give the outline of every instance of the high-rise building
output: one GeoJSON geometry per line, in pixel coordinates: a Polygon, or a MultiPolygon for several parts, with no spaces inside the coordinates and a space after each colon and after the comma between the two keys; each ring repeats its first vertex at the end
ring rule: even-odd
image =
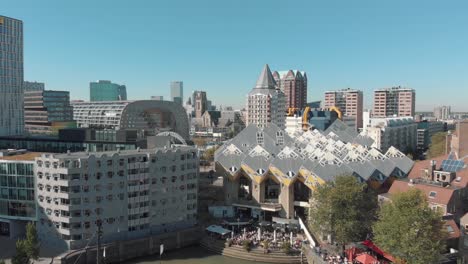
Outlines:
{"type": "Polygon", "coordinates": [[[434,117],[439,120],[446,120],[450,118],[451,114],[451,106],[441,106],[434,108],[434,117]]]}
{"type": "Polygon", "coordinates": [[[24,130],[23,92],[24,73],[23,72],[23,25],[22,21],[8,17],[0,16],[0,136],[17,135],[22,135],[24,130]]]}
{"type": "Polygon", "coordinates": [[[374,90],[374,107],[372,113],[374,117],[390,117],[394,116],[403,117],[414,117],[415,113],[415,90],[410,88],[406,88],[400,86],[396,87],[374,90]]]}
{"type": "Polygon", "coordinates": [[[34,82],[24,81],[23,85],[23,89],[25,92],[28,91],[40,91],[45,89],[45,84],[40,82],[34,82]]]}
{"type": "Polygon", "coordinates": [[[194,114],[195,118],[201,118],[204,113],[204,112],[208,110],[208,104],[207,95],[205,91],[194,91],[192,95],[192,100],[194,108],[194,114]]]}
{"type": "Polygon", "coordinates": [[[24,111],[25,129],[29,134],[46,135],[58,135],[58,130],[64,128],[72,128],[76,127],[76,123],[73,120],[73,109],[70,103],[69,91],[36,90],[32,90],[30,91],[25,91],[24,96],[24,111]]]}
{"type": "Polygon", "coordinates": [[[285,128],[286,110],[286,99],[284,94],[277,86],[268,64],[266,64],[263,69],[256,83],[256,85],[247,96],[247,125],[251,124],[255,124],[260,128],[265,128],[269,123],[273,123],[283,130],[285,128]]]}
{"type": "Polygon", "coordinates": [[[123,101],[127,100],[126,86],[113,83],[107,80],[98,80],[100,81],[90,83],[90,101],[123,101]]]}
{"type": "Polygon", "coordinates": [[[325,92],[324,108],[330,108],[335,107],[339,109],[346,120],[350,120],[353,122],[346,122],[349,123],[353,123],[356,129],[363,128],[363,91],[348,88],[348,89],[339,90],[335,91],[329,91],[325,92]]]}
{"type": "Polygon", "coordinates": [[[170,83],[171,95],[171,99],[172,101],[180,104],[181,106],[183,103],[183,82],[181,81],[173,81],[170,83]]]}
{"type": "Polygon", "coordinates": [[[292,70],[287,71],[277,71],[273,72],[273,76],[277,85],[277,88],[284,92],[286,99],[286,107],[287,109],[291,108],[304,109],[307,103],[307,76],[304,71],[292,70]]]}

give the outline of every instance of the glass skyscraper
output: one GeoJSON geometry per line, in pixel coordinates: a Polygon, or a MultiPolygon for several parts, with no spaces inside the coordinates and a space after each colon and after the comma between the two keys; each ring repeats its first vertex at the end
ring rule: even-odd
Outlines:
{"type": "Polygon", "coordinates": [[[183,82],[181,81],[173,81],[170,83],[171,95],[171,100],[182,105],[183,103],[183,82]]]}
{"type": "Polygon", "coordinates": [[[24,127],[23,112],[23,36],[23,26],[22,21],[16,19],[0,16],[0,136],[17,135],[23,134],[24,127]]]}
{"type": "Polygon", "coordinates": [[[90,101],[123,101],[127,100],[126,86],[113,83],[110,81],[104,80],[100,80],[97,82],[90,82],[90,101]]]}

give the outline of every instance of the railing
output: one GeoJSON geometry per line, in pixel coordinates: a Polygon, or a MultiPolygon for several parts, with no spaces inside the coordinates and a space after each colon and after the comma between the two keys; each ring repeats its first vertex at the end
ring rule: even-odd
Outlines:
{"type": "Polygon", "coordinates": [[[306,225],[303,221],[301,217],[298,217],[299,222],[300,226],[307,238],[310,242],[310,247],[313,248],[317,246],[317,243],[312,236],[309,231],[306,225]]]}

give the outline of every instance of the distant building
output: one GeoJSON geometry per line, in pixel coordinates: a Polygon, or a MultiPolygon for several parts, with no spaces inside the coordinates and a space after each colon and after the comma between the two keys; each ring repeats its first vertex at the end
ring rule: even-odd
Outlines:
{"type": "Polygon", "coordinates": [[[316,109],[321,108],[321,101],[312,101],[314,102],[309,102],[305,105],[313,109],[316,109]]]}
{"type": "Polygon", "coordinates": [[[392,146],[405,153],[417,151],[417,125],[412,117],[392,117],[382,118],[370,117],[370,112],[364,112],[364,125],[362,134],[370,137],[375,141],[373,146],[384,151],[388,150],[392,146]]]}
{"type": "Polygon", "coordinates": [[[415,103],[416,95],[414,89],[406,88],[399,86],[395,87],[375,90],[374,95],[373,117],[391,117],[395,116],[400,117],[415,117],[415,103]]]}
{"type": "Polygon", "coordinates": [[[208,104],[207,95],[205,91],[194,91],[192,95],[192,102],[194,110],[194,117],[197,118],[201,118],[204,113],[208,110],[208,104]]]}
{"type": "Polygon", "coordinates": [[[163,101],[164,99],[164,97],[162,96],[151,96],[151,100],[163,101]]]}
{"type": "Polygon", "coordinates": [[[1,38],[0,53],[0,136],[22,135],[24,131],[23,89],[24,76],[23,69],[23,21],[3,16],[0,16],[0,34],[1,38]]]}
{"type": "Polygon", "coordinates": [[[286,109],[286,98],[283,92],[277,88],[276,83],[268,65],[265,65],[257,81],[256,85],[247,96],[247,125],[251,124],[255,124],[259,127],[262,128],[266,127],[269,123],[273,123],[283,129],[285,125],[286,109]]]}
{"type": "Polygon", "coordinates": [[[181,105],[182,105],[183,101],[183,82],[181,81],[173,81],[170,83],[171,97],[171,101],[175,102],[181,105]]]}
{"type": "Polygon", "coordinates": [[[451,107],[449,106],[441,106],[434,108],[433,114],[434,112],[434,117],[439,120],[446,120],[450,119],[451,115],[451,107]]]}
{"type": "Polygon", "coordinates": [[[40,155],[40,153],[31,153],[26,151],[0,150],[0,185],[1,189],[0,198],[0,236],[5,236],[14,239],[20,238],[25,235],[26,223],[37,220],[36,207],[34,164],[34,158],[40,155]]]}
{"type": "Polygon", "coordinates": [[[102,225],[103,236],[102,243],[108,243],[125,239],[135,239],[175,231],[194,226],[197,222],[198,169],[199,165],[196,148],[188,146],[140,150],[92,153],[82,152],[62,154],[44,154],[36,159],[34,173],[36,179],[38,215],[37,230],[41,244],[67,249],[76,249],[85,247],[92,241],[99,225],[102,225]]]}
{"type": "Polygon", "coordinates": [[[24,92],[24,110],[25,130],[31,135],[58,135],[58,130],[64,128],[73,128],[77,126],[73,119],[73,109],[70,104],[69,91],[36,90],[30,90],[24,92]]]}
{"type": "Polygon", "coordinates": [[[23,86],[24,91],[40,91],[45,90],[45,84],[40,82],[34,82],[24,81],[23,86]]]}
{"type": "Polygon", "coordinates": [[[313,110],[306,108],[306,109],[289,112],[286,118],[286,132],[291,135],[300,131],[306,131],[310,129],[317,129],[321,131],[325,131],[328,127],[338,119],[338,112],[331,110],[332,111],[324,110],[313,110]]]}
{"type": "Polygon", "coordinates": [[[417,147],[418,151],[422,151],[426,150],[429,146],[431,142],[431,139],[433,135],[439,132],[447,131],[447,124],[443,122],[439,121],[433,121],[423,120],[425,121],[417,122],[417,147]]]}
{"type": "Polygon", "coordinates": [[[325,94],[324,108],[329,109],[335,107],[341,111],[343,118],[346,117],[348,124],[354,124],[356,130],[357,130],[363,127],[363,123],[362,119],[363,113],[363,92],[359,90],[349,89],[345,89],[333,91],[326,91],[325,94]]]}
{"type": "Polygon", "coordinates": [[[127,100],[126,86],[113,83],[111,81],[103,80],[98,80],[100,81],[90,83],[90,101],[94,102],[95,101],[123,101],[127,100]]]}
{"type": "Polygon", "coordinates": [[[176,103],[168,101],[144,100],[139,101],[112,101],[72,103],[73,107],[74,119],[77,123],[77,127],[84,128],[91,128],[101,130],[135,130],[144,135],[154,135],[160,132],[172,131],[177,133],[185,139],[189,139],[189,125],[187,116],[182,106],[176,103]]]}
{"type": "Polygon", "coordinates": [[[272,75],[273,75],[278,88],[285,94],[286,100],[286,109],[293,108],[301,109],[305,108],[307,100],[307,76],[306,72],[302,71],[294,70],[289,70],[287,71],[274,71],[272,75]]]}

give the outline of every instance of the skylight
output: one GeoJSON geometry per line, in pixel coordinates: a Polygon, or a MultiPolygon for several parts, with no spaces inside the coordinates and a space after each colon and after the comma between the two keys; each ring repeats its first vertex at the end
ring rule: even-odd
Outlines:
{"type": "Polygon", "coordinates": [[[435,191],[431,191],[429,194],[430,199],[431,198],[435,198],[437,193],[435,191]]]}

